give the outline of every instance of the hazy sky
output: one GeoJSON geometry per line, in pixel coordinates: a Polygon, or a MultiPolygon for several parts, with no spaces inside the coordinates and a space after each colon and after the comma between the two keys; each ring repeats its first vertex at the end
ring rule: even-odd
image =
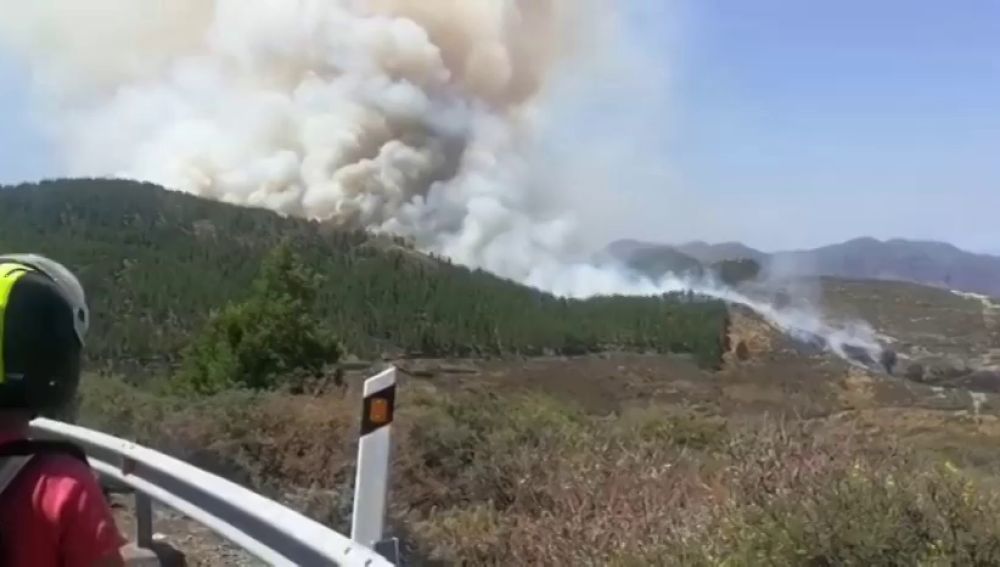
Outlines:
{"type": "Polygon", "coordinates": [[[5,183],[41,177],[57,170],[56,161],[49,146],[37,131],[28,113],[27,75],[24,69],[20,69],[9,59],[0,54],[0,181],[5,183]]]}
{"type": "Polygon", "coordinates": [[[903,236],[942,239],[979,250],[1000,250],[1000,1],[876,0],[799,1],[795,0],[688,0],[681,14],[681,47],[675,57],[674,106],[670,154],[685,185],[721,201],[732,200],[746,213],[746,224],[731,234],[765,247],[808,245],[868,234],[880,237],[903,236]]]}
{"type": "MultiPolygon", "coordinates": [[[[670,190],[656,184],[632,183],[621,195],[639,204],[632,236],[645,238],[739,240],[767,249],[812,246],[862,235],[943,239],[971,249],[1000,252],[1000,0],[877,0],[800,1],[779,0],[636,0],[632,29],[651,65],[644,70],[653,84],[666,86],[644,102],[663,106],[654,118],[637,120],[641,127],[655,133],[653,152],[670,172],[670,190]]],[[[0,57],[0,181],[7,182],[59,174],[59,160],[36,131],[28,117],[26,72],[0,57]]],[[[623,116],[631,110],[625,105],[608,116],[623,116]]]]}

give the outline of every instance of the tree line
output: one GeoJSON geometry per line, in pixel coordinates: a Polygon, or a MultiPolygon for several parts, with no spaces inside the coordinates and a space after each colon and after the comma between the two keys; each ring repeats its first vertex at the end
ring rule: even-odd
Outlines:
{"type": "Polygon", "coordinates": [[[311,314],[335,337],[343,352],[364,358],[382,355],[459,356],[535,355],[548,353],[577,354],[613,349],[692,353],[706,367],[718,363],[724,344],[727,310],[724,304],[684,294],[655,297],[605,297],[579,301],[559,298],[477,270],[472,270],[418,253],[402,239],[339,229],[324,223],[283,217],[268,211],[221,204],[150,185],[120,180],[74,179],[0,189],[0,250],[35,251],[59,259],[77,272],[87,289],[93,313],[92,337],[88,349],[92,365],[141,370],[152,365],[176,367],[195,336],[217,315],[254,298],[254,283],[267,270],[266,260],[277,252],[315,276],[313,296],[307,298],[311,314]]]}

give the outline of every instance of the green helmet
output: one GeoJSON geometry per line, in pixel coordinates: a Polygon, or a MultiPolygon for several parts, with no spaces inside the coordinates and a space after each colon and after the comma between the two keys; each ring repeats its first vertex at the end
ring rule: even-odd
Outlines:
{"type": "Polygon", "coordinates": [[[79,385],[81,356],[90,317],[83,288],[75,276],[64,266],[48,258],[32,254],[0,255],[0,409],[22,409],[37,412],[61,408],[71,401],[79,385]]]}

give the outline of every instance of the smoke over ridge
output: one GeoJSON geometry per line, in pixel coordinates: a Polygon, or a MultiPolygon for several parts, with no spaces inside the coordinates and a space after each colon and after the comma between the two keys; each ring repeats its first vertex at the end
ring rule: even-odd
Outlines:
{"type": "Polygon", "coordinates": [[[583,4],[560,0],[385,0],[367,1],[329,0],[180,0],[167,3],[52,0],[31,5],[5,0],[0,5],[17,16],[1,23],[4,39],[29,60],[48,106],[45,113],[72,175],[114,175],[142,179],[210,198],[412,237],[419,247],[522,281],[553,288],[551,264],[571,227],[556,211],[540,211],[540,188],[529,163],[539,99],[555,61],[572,50],[573,30],[579,27],[583,4]]]}
{"type": "Polygon", "coordinates": [[[572,210],[585,199],[549,171],[539,134],[567,91],[555,83],[598,62],[593,56],[616,41],[614,30],[620,15],[611,2],[574,0],[178,0],[165,3],[130,0],[0,0],[7,17],[0,21],[1,42],[30,66],[37,80],[41,113],[66,159],[67,174],[138,178],[214,199],[410,237],[418,247],[561,295],[642,294],[691,288],[752,307],[787,329],[802,329],[829,338],[836,352],[847,340],[877,349],[873,332],[830,328],[814,313],[780,311],[708,282],[643,280],[612,266],[597,266],[580,259],[580,225],[572,210]]]}

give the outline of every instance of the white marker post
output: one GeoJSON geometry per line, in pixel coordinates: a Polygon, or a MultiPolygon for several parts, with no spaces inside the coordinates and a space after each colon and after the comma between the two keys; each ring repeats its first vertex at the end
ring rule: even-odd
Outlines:
{"type": "Polygon", "coordinates": [[[394,413],[396,381],[396,367],[391,367],[381,373],[364,381],[363,406],[357,463],[351,537],[353,541],[375,549],[392,562],[397,562],[398,547],[395,541],[383,542],[383,531],[387,500],[391,446],[390,432],[394,413]]]}

